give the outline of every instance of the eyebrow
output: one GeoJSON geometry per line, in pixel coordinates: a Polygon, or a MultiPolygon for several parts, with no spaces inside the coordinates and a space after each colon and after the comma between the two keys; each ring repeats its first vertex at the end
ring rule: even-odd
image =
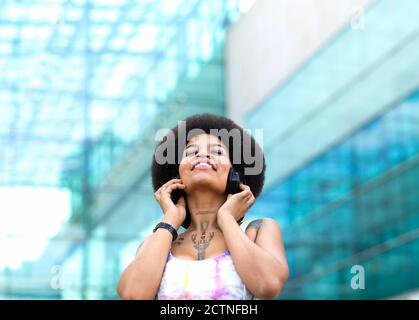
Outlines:
{"type": "MultiPolygon", "coordinates": [[[[213,143],[209,145],[212,146],[217,146],[221,147],[225,149],[223,145],[219,143],[213,143]]],[[[197,146],[197,144],[192,144],[188,145],[185,149],[185,150],[192,146],[197,146]]]]}

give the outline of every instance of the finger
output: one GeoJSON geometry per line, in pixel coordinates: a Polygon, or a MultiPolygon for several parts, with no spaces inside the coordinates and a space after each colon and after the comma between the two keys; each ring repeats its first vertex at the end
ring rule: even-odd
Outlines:
{"type": "Polygon", "coordinates": [[[185,189],[186,187],[186,186],[180,183],[177,183],[173,184],[165,188],[164,193],[164,194],[168,194],[172,192],[174,190],[179,188],[180,189],[185,189]]]}
{"type": "Polygon", "coordinates": [[[177,204],[177,205],[184,206],[185,206],[186,203],[184,198],[185,197],[181,196],[178,201],[177,204]]]}
{"type": "Polygon", "coordinates": [[[251,195],[245,200],[252,203],[256,200],[255,199],[253,195],[252,195],[251,195]]]}
{"type": "Polygon", "coordinates": [[[183,184],[181,183],[176,183],[172,184],[166,187],[165,189],[166,193],[168,190],[172,190],[178,188],[183,188],[187,187],[183,184]]]}
{"type": "Polygon", "coordinates": [[[247,201],[251,200],[253,196],[251,193],[247,195],[246,196],[244,200],[247,201]]]}
{"type": "Polygon", "coordinates": [[[239,184],[241,185],[239,185],[242,190],[250,190],[250,187],[248,185],[241,183],[239,184]]]}
{"type": "Polygon", "coordinates": [[[250,191],[251,190],[249,186],[242,183],[240,183],[240,188],[243,190],[249,190],[250,191]]]}
{"type": "Polygon", "coordinates": [[[173,179],[167,182],[163,185],[162,184],[161,191],[161,192],[165,192],[168,187],[178,183],[182,183],[180,179],[173,179]]]}
{"type": "Polygon", "coordinates": [[[172,179],[168,181],[161,186],[160,189],[163,189],[172,184],[181,182],[183,180],[179,179],[172,179]]]}
{"type": "Polygon", "coordinates": [[[244,204],[245,202],[245,205],[249,206],[252,202],[252,195],[250,195],[246,197],[241,200],[244,204]]]}
{"type": "Polygon", "coordinates": [[[246,185],[243,184],[244,192],[247,192],[253,196],[253,194],[250,187],[246,185]]]}
{"type": "Polygon", "coordinates": [[[252,194],[250,197],[246,199],[246,202],[251,203],[251,204],[255,202],[255,198],[252,194]]]}
{"type": "Polygon", "coordinates": [[[161,186],[154,194],[156,198],[159,197],[160,197],[161,193],[161,186]]]}
{"type": "Polygon", "coordinates": [[[253,194],[252,193],[250,190],[251,189],[246,189],[244,190],[239,193],[241,198],[243,198],[243,199],[253,194]]]}

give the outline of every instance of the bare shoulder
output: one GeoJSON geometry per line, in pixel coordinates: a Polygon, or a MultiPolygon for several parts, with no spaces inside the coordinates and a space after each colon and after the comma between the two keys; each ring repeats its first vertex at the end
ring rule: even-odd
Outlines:
{"type": "Polygon", "coordinates": [[[254,229],[259,230],[259,229],[263,222],[264,218],[260,218],[258,219],[252,220],[248,225],[246,229],[246,230],[250,228],[250,229],[254,229]]]}
{"type": "Polygon", "coordinates": [[[257,238],[263,235],[264,237],[268,236],[268,238],[270,234],[275,235],[280,235],[280,228],[278,222],[271,218],[260,218],[251,221],[246,228],[246,233],[249,237],[251,240],[255,242],[257,238]]]}
{"type": "Polygon", "coordinates": [[[261,232],[261,228],[266,229],[266,225],[271,225],[272,223],[276,223],[276,221],[272,219],[268,218],[261,218],[253,220],[247,225],[246,230],[246,234],[249,238],[251,241],[255,242],[259,235],[259,232],[261,232]]]}
{"type": "Polygon", "coordinates": [[[251,222],[248,226],[246,232],[249,236],[253,236],[254,240],[252,239],[256,244],[272,254],[275,258],[285,266],[287,266],[287,264],[284,245],[279,223],[275,219],[269,218],[262,218],[251,222]]]}
{"type": "Polygon", "coordinates": [[[271,218],[260,218],[258,219],[252,220],[249,224],[246,229],[254,229],[258,231],[262,228],[267,229],[272,229],[270,228],[279,229],[280,227],[277,221],[271,218]]]}

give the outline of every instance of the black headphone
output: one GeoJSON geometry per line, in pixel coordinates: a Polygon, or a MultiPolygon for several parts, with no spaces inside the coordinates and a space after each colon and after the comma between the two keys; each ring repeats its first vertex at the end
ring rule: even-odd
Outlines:
{"type": "MultiPolygon", "coordinates": [[[[243,191],[240,187],[240,183],[247,184],[244,174],[238,171],[232,166],[229,171],[226,186],[225,194],[234,194],[243,191]]],[[[186,203],[186,195],[187,195],[185,191],[181,189],[176,189],[172,191],[171,196],[172,201],[173,201],[175,205],[180,198],[183,195],[186,203]]],[[[186,216],[184,221],[182,225],[185,229],[189,226],[191,222],[191,218],[187,203],[186,204],[186,216]]],[[[180,179],[179,173],[174,179],[180,179]]],[[[238,220],[238,224],[244,219],[242,218],[238,220]]]]}

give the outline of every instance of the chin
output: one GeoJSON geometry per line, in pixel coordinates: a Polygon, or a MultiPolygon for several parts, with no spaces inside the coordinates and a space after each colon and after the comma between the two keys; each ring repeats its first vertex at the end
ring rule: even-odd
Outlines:
{"type": "Polygon", "coordinates": [[[188,184],[188,189],[191,190],[198,189],[196,188],[203,189],[201,188],[208,189],[218,190],[221,188],[220,187],[219,183],[220,179],[216,177],[205,177],[201,175],[199,176],[193,177],[188,184]]]}
{"type": "Polygon", "coordinates": [[[195,186],[201,185],[205,185],[207,186],[216,184],[218,179],[215,177],[210,177],[202,175],[196,175],[190,179],[190,185],[195,186]]]}

